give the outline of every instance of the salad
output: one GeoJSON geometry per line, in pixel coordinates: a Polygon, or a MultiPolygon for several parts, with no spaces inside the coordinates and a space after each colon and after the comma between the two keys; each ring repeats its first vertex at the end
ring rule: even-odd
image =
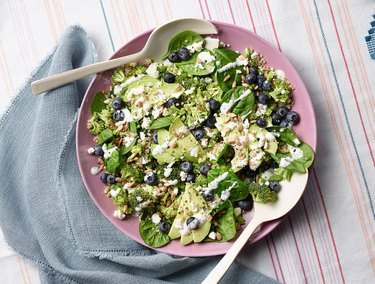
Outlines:
{"type": "Polygon", "coordinates": [[[87,153],[98,157],[98,165],[92,166],[91,173],[98,176],[103,184],[104,191],[117,207],[113,216],[126,221],[127,215],[140,216],[139,233],[146,244],[155,248],[163,246],[178,238],[183,246],[193,242],[226,242],[234,238],[237,232],[245,222],[243,215],[252,209],[254,202],[276,202],[281,180],[289,180],[294,172],[306,172],[313,162],[314,153],[310,146],[299,139],[292,128],[302,119],[298,113],[292,110],[293,100],[293,88],[287,80],[283,71],[274,69],[267,65],[261,55],[248,47],[241,53],[232,50],[222,42],[212,49],[212,40],[191,31],[184,31],[175,35],[169,42],[168,51],[161,61],[146,60],[141,63],[134,63],[123,66],[113,72],[111,89],[96,93],[91,105],[91,116],[87,125],[94,141],[87,153]]]}

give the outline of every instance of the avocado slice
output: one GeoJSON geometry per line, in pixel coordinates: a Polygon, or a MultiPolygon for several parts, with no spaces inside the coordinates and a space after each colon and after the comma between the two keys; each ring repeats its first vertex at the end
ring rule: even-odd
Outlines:
{"type": "Polygon", "coordinates": [[[176,228],[181,226],[181,224],[185,225],[188,218],[194,215],[191,204],[194,204],[197,212],[205,212],[208,207],[203,197],[194,189],[192,184],[187,184],[184,191],[178,211],[170,230],[169,234],[168,234],[171,239],[175,239],[180,237],[181,244],[185,245],[191,243],[192,241],[196,242],[200,242],[208,235],[210,228],[210,222],[206,221],[198,228],[194,230],[191,230],[189,234],[185,235],[181,235],[181,231],[176,228]]]}

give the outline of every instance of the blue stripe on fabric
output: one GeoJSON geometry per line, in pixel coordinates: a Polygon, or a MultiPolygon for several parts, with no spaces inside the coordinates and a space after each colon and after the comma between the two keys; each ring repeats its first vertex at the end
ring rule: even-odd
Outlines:
{"type": "Polygon", "coordinates": [[[371,195],[363,168],[361,160],[358,153],[357,147],[355,143],[348,117],[346,110],[345,104],[342,96],[335,69],[327,42],[324,30],[322,24],[316,1],[317,0],[313,0],[315,8],[317,18],[324,43],[325,47],[329,60],[335,82],[338,92],[340,99],[341,104],[344,114],[351,140],[361,172],[362,178],[364,182],[371,209],[374,220],[375,220],[375,215],[373,203],[371,195]]]}
{"type": "Polygon", "coordinates": [[[100,3],[102,11],[105,21],[107,30],[111,44],[113,52],[115,51],[115,48],[111,32],[109,26],[106,14],[102,0],[100,0],[100,3]]]}

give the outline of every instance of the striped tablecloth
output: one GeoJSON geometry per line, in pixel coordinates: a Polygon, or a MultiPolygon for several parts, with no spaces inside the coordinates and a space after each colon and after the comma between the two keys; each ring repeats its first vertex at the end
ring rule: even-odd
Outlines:
{"type": "MultiPolygon", "coordinates": [[[[373,0],[250,0],[246,1],[226,0],[149,0],[145,1],[129,0],[116,1],[32,0],[2,0],[0,6],[0,111],[5,109],[7,103],[16,93],[28,75],[51,50],[67,26],[78,23],[86,29],[97,46],[100,61],[108,58],[115,50],[140,33],[173,18],[186,17],[199,17],[236,24],[255,32],[270,42],[287,55],[303,78],[311,95],[318,121],[318,151],[307,189],[300,203],[276,230],[253,246],[246,248],[239,258],[244,264],[281,282],[290,283],[375,283],[375,219],[374,204],[375,192],[375,104],[374,87],[375,61],[370,59],[365,40],[375,6],[373,0]]],[[[8,249],[1,235],[0,240],[0,283],[39,283],[37,270],[8,249]]]]}

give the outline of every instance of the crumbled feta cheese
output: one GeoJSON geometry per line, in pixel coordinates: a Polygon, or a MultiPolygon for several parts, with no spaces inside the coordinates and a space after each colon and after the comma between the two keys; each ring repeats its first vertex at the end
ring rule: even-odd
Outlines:
{"type": "Polygon", "coordinates": [[[277,78],[281,79],[285,79],[285,74],[283,70],[276,70],[275,73],[277,77],[277,78]]]}
{"type": "Polygon", "coordinates": [[[153,149],[152,154],[155,155],[162,154],[165,150],[166,149],[169,147],[170,140],[168,138],[164,143],[160,145],[155,145],[157,146],[153,149]]]}
{"type": "Polygon", "coordinates": [[[212,78],[208,77],[205,77],[204,80],[206,84],[208,84],[212,82],[212,78]]]}
{"type": "Polygon", "coordinates": [[[105,158],[103,159],[108,159],[112,154],[112,153],[118,149],[119,148],[115,146],[109,149],[107,149],[107,145],[105,144],[103,144],[102,147],[104,153],[103,157],[105,158]]]}
{"type": "Polygon", "coordinates": [[[265,114],[267,110],[267,105],[259,104],[258,102],[257,110],[255,114],[258,116],[261,116],[265,114]]]}
{"type": "Polygon", "coordinates": [[[247,66],[248,64],[248,60],[245,56],[241,55],[238,57],[237,57],[236,61],[236,65],[239,66],[247,66]]]}
{"type": "Polygon", "coordinates": [[[157,78],[159,77],[159,71],[157,69],[157,63],[154,63],[150,64],[146,71],[147,74],[152,77],[157,78]]]}
{"type": "Polygon", "coordinates": [[[179,190],[176,186],[173,190],[173,194],[176,195],[178,194],[179,190]]]}
{"type": "Polygon", "coordinates": [[[112,197],[117,197],[121,190],[121,188],[119,188],[115,189],[110,190],[110,192],[109,192],[112,197]]]}
{"type": "Polygon", "coordinates": [[[280,160],[279,167],[286,167],[294,160],[290,157],[284,157],[286,158],[281,158],[280,160]]]}
{"type": "Polygon", "coordinates": [[[116,211],[115,209],[113,216],[114,214],[114,218],[115,217],[122,220],[123,219],[127,216],[120,210],[118,208],[116,211]]]}
{"type": "Polygon", "coordinates": [[[140,140],[143,141],[145,140],[146,136],[144,132],[140,132],[140,140]]]}
{"type": "Polygon", "coordinates": [[[192,94],[194,92],[195,88],[196,87],[191,87],[190,89],[186,90],[185,89],[185,94],[188,95],[192,94]]]}
{"type": "Polygon", "coordinates": [[[123,142],[126,142],[123,144],[127,147],[129,147],[134,140],[136,138],[132,137],[124,137],[123,140],[123,142]]]}
{"type": "Polygon", "coordinates": [[[190,155],[193,157],[198,157],[199,151],[199,150],[198,146],[196,146],[192,148],[190,152],[190,155]]]}
{"type": "Polygon", "coordinates": [[[157,119],[160,115],[162,112],[163,107],[159,108],[154,108],[152,112],[152,117],[153,115],[154,119],[157,119]]]}
{"type": "Polygon", "coordinates": [[[135,87],[129,90],[129,93],[131,93],[135,95],[138,95],[144,92],[144,85],[139,85],[141,86],[135,87]]]}
{"type": "Polygon", "coordinates": [[[160,223],[161,219],[161,217],[156,213],[154,213],[151,217],[152,222],[157,225],[160,223]]]}
{"type": "Polygon", "coordinates": [[[143,118],[143,119],[141,127],[145,129],[148,129],[150,127],[151,119],[147,117],[143,118]]]}
{"type": "Polygon", "coordinates": [[[169,177],[173,169],[171,168],[165,168],[164,171],[164,175],[165,177],[169,177]]]}
{"type": "Polygon", "coordinates": [[[201,143],[202,147],[207,147],[208,145],[208,139],[206,138],[202,139],[201,138],[201,143]]]}
{"type": "Polygon", "coordinates": [[[192,216],[198,220],[200,225],[204,225],[203,224],[207,219],[207,214],[201,210],[202,211],[200,211],[192,216]]]}
{"type": "Polygon", "coordinates": [[[274,169],[270,168],[268,169],[262,173],[262,177],[267,180],[274,174],[274,169]]]}
{"type": "Polygon", "coordinates": [[[115,85],[113,91],[113,92],[115,95],[119,95],[121,92],[123,88],[122,89],[121,85],[115,85]]]}
{"type": "Polygon", "coordinates": [[[260,55],[256,52],[253,52],[250,57],[252,58],[250,59],[254,59],[258,57],[260,55]]]}
{"type": "Polygon", "coordinates": [[[222,73],[228,70],[236,67],[237,65],[237,63],[235,62],[231,62],[223,66],[217,70],[218,73],[222,73]]]}
{"type": "Polygon", "coordinates": [[[87,152],[89,153],[87,154],[91,154],[90,155],[95,153],[95,151],[94,147],[89,147],[91,148],[88,148],[87,152]]]}
{"type": "Polygon", "coordinates": [[[176,179],[172,180],[167,180],[165,184],[166,186],[170,186],[175,185],[178,183],[178,180],[176,179]]]}
{"type": "Polygon", "coordinates": [[[97,167],[92,167],[91,170],[91,174],[93,175],[97,175],[100,171],[101,170],[97,167]]]}
{"type": "Polygon", "coordinates": [[[185,181],[187,177],[187,173],[182,171],[181,170],[180,175],[181,181],[185,181]]]}
{"type": "Polygon", "coordinates": [[[208,52],[204,51],[206,52],[200,52],[197,57],[197,60],[200,60],[202,62],[209,63],[213,61],[214,59],[215,61],[215,57],[208,52]]]}
{"type": "Polygon", "coordinates": [[[174,63],[171,62],[167,59],[165,60],[161,63],[165,66],[167,66],[167,67],[172,65],[174,63]]]}
{"type": "Polygon", "coordinates": [[[197,208],[195,203],[194,202],[190,202],[190,208],[193,213],[194,213],[198,212],[198,208],[197,208]]]}
{"type": "Polygon", "coordinates": [[[216,156],[212,153],[207,153],[207,157],[208,157],[210,161],[216,160],[216,156]]]}
{"type": "Polygon", "coordinates": [[[292,146],[288,145],[289,151],[293,159],[296,160],[301,159],[303,156],[303,152],[300,148],[296,148],[292,146]]]}
{"type": "Polygon", "coordinates": [[[148,163],[152,160],[148,159],[148,157],[143,156],[141,160],[141,162],[143,165],[148,163]]]}
{"type": "Polygon", "coordinates": [[[217,239],[216,238],[216,233],[213,231],[209,233],[208,237],[213,240],[217,239]]]}
{"type": "Polygon", "coordinates": [[[299,139],[297,138],[296,137],[293,141],[293,143],[296,143],[294,144],[299,145],[301,143],[299,139]]]}
{"type": "Polygon", "coordinates": [[[205,48],[211,50],[215,49],[213,48],[218,48],[219,46],[219,39],[217,38],[205,37],[205,48]]]}
{"type": "Polygon", "coordinates": [[[201,41],[199,42],[195,42],[188,46],[185,47],[189,50],[190,54],[192,54],[196,52],[200,52],[201,51],[203,47],[203,43],[205,42],[201,41]]]}

